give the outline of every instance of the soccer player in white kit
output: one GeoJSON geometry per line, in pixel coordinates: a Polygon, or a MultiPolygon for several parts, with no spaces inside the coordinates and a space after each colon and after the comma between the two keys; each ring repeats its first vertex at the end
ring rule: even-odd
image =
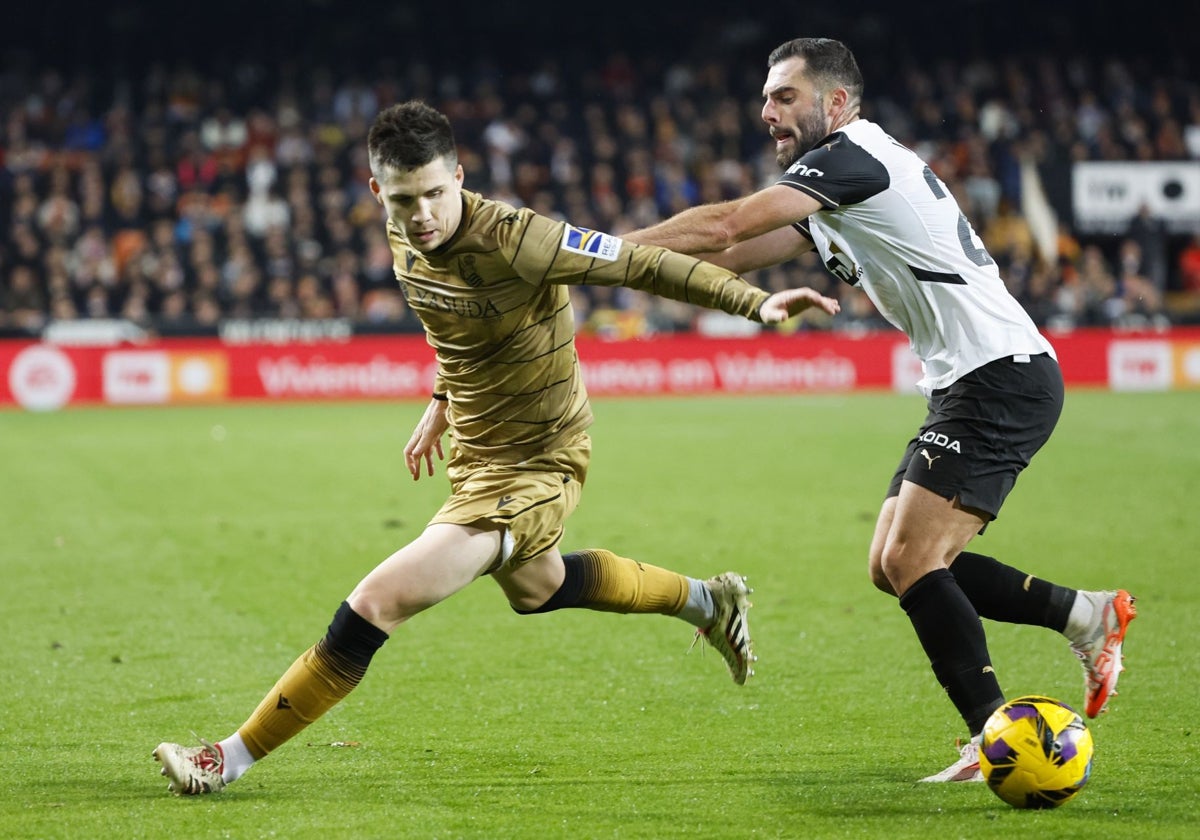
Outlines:
{"type": "Polygon", "coordinates": [[[925,421],[908,444],[884,500],[869,551],[869,572],[876,587],[900,598],[939,681],[964,720],[971,736],[953,765],[923,781],[979,781],[978,743],[985,720],[1005,701],[990,659],[980,618],[1050,627],[1066,635],[1085,670],[1085,712],[1093,717],[1105,709],[1122,667],[1122,646],[1127,625],[1137,612],[1125,590],[1083,591],[1056,585],[965,549],[996,515],[1018,475],[1049,437],[1063,408],[1063,382],[1054,350],[1006,288],[996,266],[950,192],[923,160],[859,113],[864,82],[852,52],[838,40],[801,37],[778,46],[769,57],[762,115],[776,144],[777,160],[785,171],[777,183],[741,199],[692,208],[625,239],[703,257],[739,273],[777,264],[815,247],[829,272],[864,291],[886,319],[907,335],[924,368],[918,386],[930,404],[925,421]]]}

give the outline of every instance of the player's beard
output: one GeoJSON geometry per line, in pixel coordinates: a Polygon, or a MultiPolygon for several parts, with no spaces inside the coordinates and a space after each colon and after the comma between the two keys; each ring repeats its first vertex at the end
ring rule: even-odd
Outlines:
{"type": "Polygon", "coordinates": [[[781,169],[787,169],[808,151],[817,146],[828,134],[827,125],[820,96],[812,109],[807,112],[789,129],[794,141],[777,155],[777,161],[781,169]]]}

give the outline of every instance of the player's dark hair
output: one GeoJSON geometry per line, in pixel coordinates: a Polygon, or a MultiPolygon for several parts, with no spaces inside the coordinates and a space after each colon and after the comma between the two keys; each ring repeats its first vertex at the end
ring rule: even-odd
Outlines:
{"type": "Polygon", "coordinates": [[[861,71],[851,50],[842,41],[826,38],[797,38],[784,43],[773,50],[768,57],[768,67],[772,67],[779,63],[792,58],[799,57],[805,59],[805,72],[818,90],[824,91],[834,87],[844,87],[852,99],[861,100],[864,85],[861,71]]]}
{"type": "Polygon", "coordinates": [[[378,178],[384,168],[407,171],[422,167],[435,160],[449,157],[451,165],[457,163],[456,146],[451,124],[445,115],[419,100],[412,100],[390,106],[377,115],[369,131],[367,144],[371,171],[378,178]]]}

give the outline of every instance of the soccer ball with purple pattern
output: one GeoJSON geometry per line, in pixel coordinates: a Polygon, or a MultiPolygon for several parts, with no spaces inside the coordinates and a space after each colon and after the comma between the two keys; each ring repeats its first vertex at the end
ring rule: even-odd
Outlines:
{"type": "Polygon", "coordinates": [[[1066,704],[1053,698],[1031,695],[1010,700],[991,715],[984,727],[980,751],[980,767],[988,786],[1004,801],[1017,808],[1040,809],[1057,807],[1075,796],[1088,781],[1092,766],[1093,750],[1092,734],[1079,714],[1066,704]]]}

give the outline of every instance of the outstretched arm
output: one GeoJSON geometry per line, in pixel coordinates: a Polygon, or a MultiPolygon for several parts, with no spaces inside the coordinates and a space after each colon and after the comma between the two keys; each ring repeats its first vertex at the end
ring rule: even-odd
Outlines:
{"type": "Polygon", "coordinates": [[[813,248],[813,242],[790,225],[736,244],[722,251],[711,253],[699,253],[694,256],[741,275],[788,261],[813,248]]]}
{"type": "Polygon", "coordinates": [[[820,202],[800,190],[781,185],[773,185],[748,196],[730,201],[690,208],[657,225],[622,236],[626,241],[638,244],[654,245],[684,254],[709,254],[723,251],[738,244],[802,220],[823,207],[820,202]]]}
{"type": "MultiPolygon", "coordinates": [[[[728,268],[662,247],[641,245],[602,232],[582,229],[526,211],[518,211],[516,224],[501,225],[496,240],[501,251],[509,254],[515,273],[534,285],[569,284],[626,287],[756,320],[760,319],[762,306],[769,296],[728,268]]],[[[729,251],[728,258],[757,268],[796,254],[808,247],[802,235],[782,222],[762,231],[759,246],[729,251]]],[[[706,244],[697,253],[726,249],[706,244]]],[[[779,188],[789,193],[803,194],[789,188],[779,188]]],[[[792,202],[792,196],[777,196],[792,202]]],[[[765,196],[772,188],[755,195],[765,196]]],[[[683,219],[691,210],[675,218],[683,219]]]]}

